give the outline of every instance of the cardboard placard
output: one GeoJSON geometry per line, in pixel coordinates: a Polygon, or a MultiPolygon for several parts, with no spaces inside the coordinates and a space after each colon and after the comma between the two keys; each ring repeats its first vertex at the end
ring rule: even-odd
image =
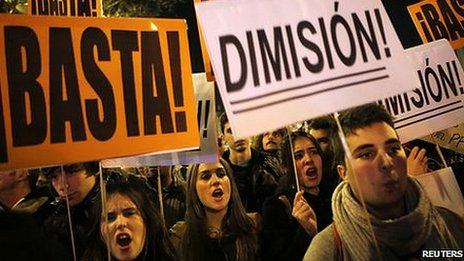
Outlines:
{"type": "Polygon", "coordinates": [[[408,6],[408,11],[421,38],[424,43],[431,42],[443,38],[449,40],[453,48],[454,49],[458,49],[464,46],[464,7],[462,1],[450,0],[423,0],[418,3],[408,6]]]}
{"type": "Polygon", "coordinates": [[[460,63],[448,41],[444,39],[408,49],[406,53],[411,59],[416,67],[416,76],[420,83],[414,90],[380,100],[378,103],[383,105],[394,117],[395,128],[397,131],[401,141],[405,142],[425,136],[437,131],[456,125],[456,123],[464,122],[464,73],[460,63]]]}
{"type": "Polygon", "coordinates": [[[87,17],[102,17],[102,0],[27,0],[28,5],[27,12],[28,15],[36,15],[59,16],[87,17]]]}
{"type": "Polygon", "coordinates": [[[421,138],[423,140],[432,143],[437,144],[442,147],[464,154],[464,123],[447,129],[432,133],[433,139],[429,135],[421,138]]]}
{"type": "Polygon", "coordinates": [[[168,166],[181,164],[184,165],[200,163],[218,162],[218,150],[216,124],[215,98],[214,95],[214,83],[208,82],[205,73],[193,74],[197,105],[197,119],[199,124],[200,148],[196,150],[184,151],[173,153],[168,153],[121,158],[104,160],[102,162],[102,166],[107,168],[114,167],[131,167],[154,166],[168,166]]]}
{"type": "Polygon", "coordinates": [[[222,1],[218,0],[198,3],[194,4],[201,24],[225,109],[236,138],[246,137],[285,126],[297,122],[373,101],[410,90],[415,84],[414,70],[404,55],[404,51],[384,9],[380,1],[365,0],[361,1],[295,1],[289,2],[277,0],[252,0],[222,1]]]}
{"type": "Polygon", "coordinates": [[[185,20],[159,19],[83,18],[0,15],[0,70],[3,76],[0,80],[2,102],[0,108],[0,170],[79,162],[161,151],[168,151],[199,147],[199,140],[185,20]]]}

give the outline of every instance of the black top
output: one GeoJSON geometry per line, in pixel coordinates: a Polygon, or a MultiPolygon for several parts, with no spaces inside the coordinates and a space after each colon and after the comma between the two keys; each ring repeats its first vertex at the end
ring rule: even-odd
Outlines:
{"type": "MultiPolygon", "coordinates": [[[[263,212],[263,227],[262,238],[263,260],[302,260],[302,259],[312,240],[312,238],[292,215],[292,205],[296,191],[293,189],[281,192],[270,198],[265,202],[263,212]]],[[[322,231],[327,226],[332,223],[331,195],[324,195],[321,191],[317,197],[305,192],[303,195],[304,197],[316,214],[317,220],[318,231],[322,231]]],[[[285,179],[290,179],[290,176],[286,176],[285,179]]]]}
{"type": "Polygon", "coordinates": [[[276,173],[276,170],[266,164],[266,157],[261,153],[253,149],[252,150],[252,155],[250,160],[245,166],[235,165],[230,162],[230,152],[226,151],[222,156],[231,166],[233,174],[242,203],[248,213],[255,212],[262,213],[262,209],[265,199],[273,195],[277,186],[277,181],[275,177],[280,177],[283,173],[276,173]]]}

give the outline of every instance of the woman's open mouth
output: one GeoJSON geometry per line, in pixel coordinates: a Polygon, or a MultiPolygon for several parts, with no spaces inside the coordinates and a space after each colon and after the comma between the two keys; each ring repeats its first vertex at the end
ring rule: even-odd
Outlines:
{"type": "Polygon", "coordinates": [[[116,237],[116,243],[122,248],[127,248],[130,244],[132,241],[132,239],[130,235],[126,233],[119,233],[116,237]]]}
{"type": "Polygon", "coordinates": [[[318,177],[318,173],[317,168],[308,168],[306,172],[306,176],[307,174],[308,178],[313,179],[317,179],[318,177]]]}
{"type": "Polygon", "coordinates": [[[214,199],[219,201],[220,200],[221,200],[224,194],[223,190],[220,188],[218,188],[214,190],[212,194],[212,195],[214,199]]]}

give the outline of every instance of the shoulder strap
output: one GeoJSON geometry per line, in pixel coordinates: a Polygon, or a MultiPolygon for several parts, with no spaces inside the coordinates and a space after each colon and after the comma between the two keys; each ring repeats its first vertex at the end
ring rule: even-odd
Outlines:
{"type": "Polygon", "coordinates": [[[334,260],[343,260],[343,251],[341,239],[339,234],[336,228],[335,222],[332,222],[333,231],[334,235],[335,247],[336,247],[335,256],[334,260]]]}

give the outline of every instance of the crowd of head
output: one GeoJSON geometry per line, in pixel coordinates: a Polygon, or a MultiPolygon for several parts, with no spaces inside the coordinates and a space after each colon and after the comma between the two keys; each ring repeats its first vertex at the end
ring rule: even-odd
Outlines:
{"type": "Polygon", "coordinates": [[[427,151],[414,148],[408,158],[395,130],[391,116],[381,106],[369,104],[341,112],[338,120],[345,136],[343,141],[339,138],[336,120],[330,116],[311,120],[295,126],[267,132],[252,138],[236,139],[225,114],[219,117],[221,144],[225,145],[216,162],[203,163],[186,166],[148,166],[137,168],[122,168],[102,169],[98,162],[87,162],[39,169],[5,171],[0,173],[0,225],[8,239],[0,240],[1,255],[8,259],[17,260],[23,257],[48,260],[308,260],[354,259],[359,260],[397,260],[421,258],[422,249],[464,249],[464,224],[461,217],[446,209],[432,205],[426,194],[411,176],[427,172],[427,151]],[[19,246],[21,250],[32,255],[7,254],[19,246]],[[46,238],[46,244],[40,240],[31,244],[26,238],[46,238]],[[13,219],[8,215],[19,215],[13,219]]]}

